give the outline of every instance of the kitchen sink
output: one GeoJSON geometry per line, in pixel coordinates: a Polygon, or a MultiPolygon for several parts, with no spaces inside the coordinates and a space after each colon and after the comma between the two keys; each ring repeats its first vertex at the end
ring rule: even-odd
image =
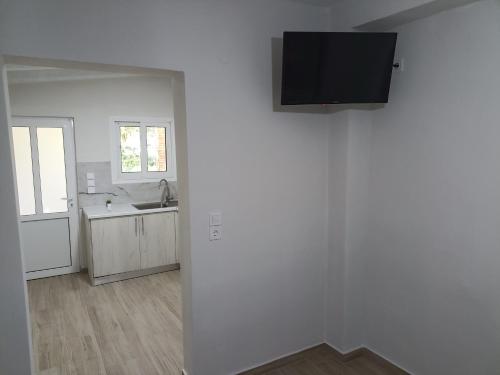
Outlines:
{"type": "Polygon", "coordinates": [[[172,200],[167,203],[162,205],[160,202],[154,202],[137,204],[133,204],[133,206],[139,210],[143,210],[156,209],[170,207],[177,207],[178,205],[178,201],[176,200],[172,200]]]}

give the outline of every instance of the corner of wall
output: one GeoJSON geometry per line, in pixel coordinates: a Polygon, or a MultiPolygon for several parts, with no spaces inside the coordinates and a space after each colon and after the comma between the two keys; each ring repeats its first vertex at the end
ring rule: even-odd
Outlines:
{"type": "Polygon", "coordinates": [[[331,123],[328,129],[328,208],[327,224],[328,232],[327,272],[325,279],[325,314],[324,318],[325,336],[325,341],[338,348],[343,348],[345,309],[345,265],[346,233],[346,206],[348,132],[348,117],[346,112],[340,112],[330,115],[331,123]]]}
{"type": "Polygon", "coordinates": [[[329,206],[328,219],[328,240],[327,271],[325,293],[325,342],[341,352],[346,352],[359,347],[364,343],[364,313],[365,287],[362,275],[364,267],[363,254],[364,231],[367,206],[367,188],[369,176],[370,144],[372,120],[372,113],[368,110],[348,110],[332,114],[328,140],[328,202],[329,206]]]}

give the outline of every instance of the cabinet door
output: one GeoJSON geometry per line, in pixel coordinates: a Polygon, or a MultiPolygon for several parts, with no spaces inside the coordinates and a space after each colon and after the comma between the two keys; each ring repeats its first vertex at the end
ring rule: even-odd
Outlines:
{"type": "Polygon", "coordinates": [[[141,268],[144,269],[168,265],[176,263],[175,244],[175,219],[173,213],[164,213],[158,214],[143,215],[141,219],[141,241],[140,245],[141,251],[141,268]]]}
{"type": "Polygon", "coordinates": [[[92,238],[93,269],[94,277],[98,277],[120,273],[138,270],[140,269],[139,232],[139,218],[134,216],[129,217],[109,218],[92,220],[91,224],[92,238]]]}

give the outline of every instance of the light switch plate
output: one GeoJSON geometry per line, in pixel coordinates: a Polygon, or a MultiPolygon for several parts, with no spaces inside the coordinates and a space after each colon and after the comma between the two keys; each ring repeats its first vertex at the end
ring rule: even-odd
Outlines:
{"type": "Polygon", "coordinates": [[[219,226],[211,226],[209,232],[209,240],[212,241],[221,240],[222,232],[222,228],[219,226]]]}
{"type": "Polygon", "coordinates": [[[222,213],[219,211],[213,211],[209,213],[209,226],[221,226],[222,224],[222,213]]]}

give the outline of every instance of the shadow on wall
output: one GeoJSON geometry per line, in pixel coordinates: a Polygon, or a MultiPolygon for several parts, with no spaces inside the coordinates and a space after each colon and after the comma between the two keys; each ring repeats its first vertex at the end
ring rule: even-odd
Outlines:
{"type": "Polygon", "coordinates": [[[316,105],[281,105],[282,66],[283,40],[282,38],[272,38],[271,41],[272,70],[273,108],[274,113],[275,112],[302,113],[323,114],[335,113],[346,110],[375,110],[384,108],[385,104],[338,104],[316,105]]]}

